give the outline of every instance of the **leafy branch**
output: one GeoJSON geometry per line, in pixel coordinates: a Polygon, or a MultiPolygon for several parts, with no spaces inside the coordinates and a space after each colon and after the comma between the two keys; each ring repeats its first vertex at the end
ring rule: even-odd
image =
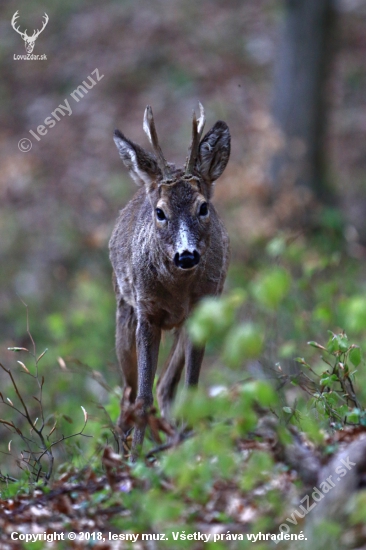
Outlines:
{"type": "Polygon", "coordinates": [[[366,425],[366,412],[361,405],[354,388],[354,380],[357,370],[353,370],[353,367],[357,368],[361,363],[362,357],[360,348],[354,344],[350,344],[345,333],[335,334],[329,330],[330,337],[326,347],[313,340],[307,343],[322,352],[321,359],[328,367],[319,374],[302,358],[295,359],[312,375],[309,376],[303,371],[292,379],[293,383],[301,386],[314,400],[315,405],[323,410],[335,427],[340,427],[346,424],[355,424],[366,425]]]}

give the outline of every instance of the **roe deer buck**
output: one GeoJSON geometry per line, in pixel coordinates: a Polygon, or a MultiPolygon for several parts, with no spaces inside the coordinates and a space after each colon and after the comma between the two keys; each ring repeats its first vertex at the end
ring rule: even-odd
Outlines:
{"type": "Polygon", "coordinates": [[[193,308],[203,296],[221,294],[229,261],[229,238],[222,222],[210,201],[215,180],[223,173],[230,155],[230,133],[226,123],[219,120],[201,140],[205,121],[203,107],[199,103],[200,115],[198,120],[193,112],[192,142],[184,170],[166,162],[159,145],[151,107],[147,105],[144,116],[143,127],[151,143],[154,154],[148,152],[125,137],[119,130],[115,130],[114,139],[120,155],[131,176],[141,188],[120,213],[109,244],[117,303],[116,351],[123,376],[125,388],[129,388],[121,402],[121,414],[118,422],[121,433],[125,431],[123,412],[127,402],[136,404],[137,419],[132,444],[132,459],[136,457],[137,451],[143,442],[148,409],[153,403],[152,389],[157,365],[161,331],[175,329],[175,339],[168,361],[158,383],[158,400],[161,413],[166,417],[184,366],[186,367],[186,386],[197,385],[205,349],[194,346],[186,334],[183,324],[193,308]]]}

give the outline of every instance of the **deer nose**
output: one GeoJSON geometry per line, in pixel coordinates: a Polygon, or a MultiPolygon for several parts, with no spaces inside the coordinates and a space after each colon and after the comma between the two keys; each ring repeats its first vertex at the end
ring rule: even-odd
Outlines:
{"type": "Polygon", "coordinates": [[[181,254],[177,252],[174,257],[174,262],[176,266],[182,269],[190,269],[194,267],[199,263],[200,259],[200,254],[195,250],[194,249],[193,253],[187,250],[181,253],[181,254]]]}

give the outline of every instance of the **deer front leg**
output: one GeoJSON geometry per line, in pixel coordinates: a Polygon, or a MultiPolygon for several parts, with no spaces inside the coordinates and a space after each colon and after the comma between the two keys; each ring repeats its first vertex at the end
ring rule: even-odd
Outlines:
{"type": "Polygon", "coordinates": [[[194,345],[187,336],[186,343],[186,374],[185,383],[187,387],[197,386],[198,384],[202,361],[204,355],[205,347],[199,347],[194,345]]]}
{"type": "MultiPolygon", "coordinates": [[[[186,364],[185,383],[186,388],[196,387],[198,384],[201,367],[205,349],[204,347],[200,347],[194,346],[188,337],[186,338],[185,355],[186,355],[185,360],[186,364]]],[[[189,430],[194,427],[185,425],[184,430],[189,430]]]]}
{"type": "Polygon", "coordinates": [[[157,385],[157,397],[161,414],[166,419],[170,420],[170,414],[171,404],[175,395],[178,384],[180,380],[185,361],[185,338],[184,327],[176,330],[173,346],[157,385]]]}
{"type": "Polygon", "coordinates": [[[121,401],[121,412],[117,423],[122,440],[125,438],[126,434],[131,426],[125,424],[125,411],[129,406],[135,402],[137,391],[137,367],[136,344],[135,340],[136,334],[136,317],[133,308],[129,305],[118,294],[117,301],[116,330],[116,350],[119,363],[122,372],[123,384],[123,393],[121,401]]]}
{"type": "Polygon", "coordinates": [[[153,403],[153,395],[152,391],[154,378],[157,366],[159,345],[161,336],[161,329],[151,324],[145,319],[138,319],[136,334],[137,356],[138,378],[136,404],[140,409],[136,423],[133,439],[131,453],[131,457],[132,461],[136,460],[139,450],[142,446],[147,422],[146,417],[146,413],[153,403]]]}

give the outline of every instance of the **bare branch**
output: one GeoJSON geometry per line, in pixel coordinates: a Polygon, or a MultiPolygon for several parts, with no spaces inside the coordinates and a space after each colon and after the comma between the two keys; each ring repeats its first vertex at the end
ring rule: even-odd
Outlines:
{"type": "MultiPolygon", "coordinates": [[[[0,362],[0,367],[8,374],[11,379],[13,386],[20,401],[23,407],[24,413],[24,414],[19,411],[28,421],[31,425],[32,426],[33,424],[27,408],[25,403],[19,391],[16,383],[12,374],[10,370],[6,369],[0,362]]],[[[13,408],[15,408],[14,405],[13,408]]]]}

